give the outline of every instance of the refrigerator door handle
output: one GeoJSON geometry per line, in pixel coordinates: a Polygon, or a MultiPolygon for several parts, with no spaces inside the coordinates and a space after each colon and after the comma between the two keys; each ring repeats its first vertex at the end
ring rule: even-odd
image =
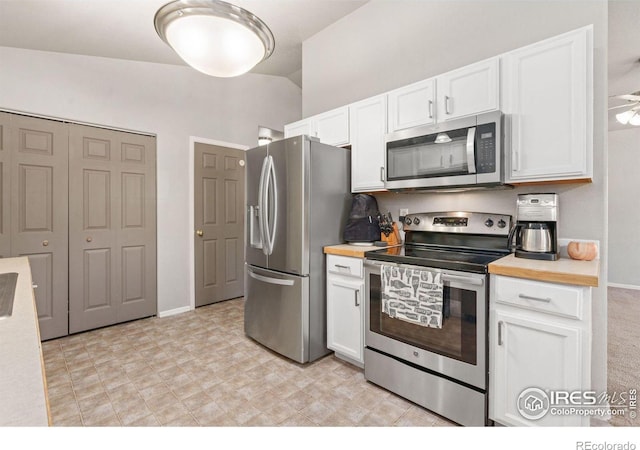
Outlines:
{"type": "Polygon", "coordinates": [[[268,243],[265,235],[266,229],[265,213],[266,207],[265,201],[266,199],[266,187],[265,189],[266,174],[268,167],[268,157],[265,157],[263,161],[259,183],[258,202],[258,212],[257,210],[259,233],[261,246],[257,248],[262,248],[264,254],[268,256],[268,243]]]}
{"type": "Polygon", "coordinates": [[[278,206],[278,193],[277,182],[273,157],[269,154],[269,162],[267,182],[265,183],[267,187],[267,197],[272,188],[273,208],[273,221],[270,227],[267,219],[267,226],[268,234],[267,232],[269,250],[268,255],[272,254],[274,247],[277,228],[278,206]]]}
{"type": "Polygon", "coordinates": [[[265,282],[271,284],[286,286],[294,286],[294,280],[286,280],[268,277],[254,273],[252,270],[248,270],[249,276],[259,281],[265,282]]]}

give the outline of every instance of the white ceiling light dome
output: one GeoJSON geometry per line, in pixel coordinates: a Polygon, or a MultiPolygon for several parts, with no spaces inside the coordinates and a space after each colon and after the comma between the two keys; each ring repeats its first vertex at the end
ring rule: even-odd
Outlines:
{"type": "Polygon", "coordinates": [[[264,22],[250,12],[229,3],[217,0],[176,0],[161,7],[155,15],[154,22],[157,33],[184,61],[196,70],[215,77],[233,77],[246,73],[273,53],[275,45],[273,34],[264,22]]]}

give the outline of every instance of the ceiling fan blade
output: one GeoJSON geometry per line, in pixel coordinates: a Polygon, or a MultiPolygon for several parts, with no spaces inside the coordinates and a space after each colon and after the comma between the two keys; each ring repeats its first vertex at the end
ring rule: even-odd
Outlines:
{"type": "Polygon", "coordinates": [[[634,102],[640,101],[640,95],[632,94],[623,94],[615,97],[617,98],[630,101],[636,101],[634,102]]]}
{"type": "Polygon", "coordinates": [[[640,102],[637,102],[633,103],[609,107],[608,110],[611,110],[623,108],[631,108],[635,105],[640,103],[640,102]]]}

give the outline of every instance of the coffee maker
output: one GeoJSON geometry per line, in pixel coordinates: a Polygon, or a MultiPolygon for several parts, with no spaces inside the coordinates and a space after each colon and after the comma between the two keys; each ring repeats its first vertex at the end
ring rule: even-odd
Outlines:
{"type": "Polygon", "coordinates": [[[559,256],[557,241],[558,195],[549,193],[541,194],[519,194],[517,202],[516,222],[509,236],[509,244],[515,247],[515,257],[543,260],[557,260],[559,256]],[[512,243],[515,236],[515,244],[512,243]]]}

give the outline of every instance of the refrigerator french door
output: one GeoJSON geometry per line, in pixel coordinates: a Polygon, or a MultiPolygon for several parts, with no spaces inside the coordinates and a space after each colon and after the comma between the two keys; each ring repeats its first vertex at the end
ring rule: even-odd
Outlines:
{"type": "Polygon", "coordinates": [[[245,294],[245,333],[267,347],[300,363],[312,361],[328,353],[326,346],[326,309],[323,246],[342,242],[342,228],[347,216],[350,202],[349,150],[322,144],[305,136],[297,136],[247,151],[247,206],[245,294]]]}

